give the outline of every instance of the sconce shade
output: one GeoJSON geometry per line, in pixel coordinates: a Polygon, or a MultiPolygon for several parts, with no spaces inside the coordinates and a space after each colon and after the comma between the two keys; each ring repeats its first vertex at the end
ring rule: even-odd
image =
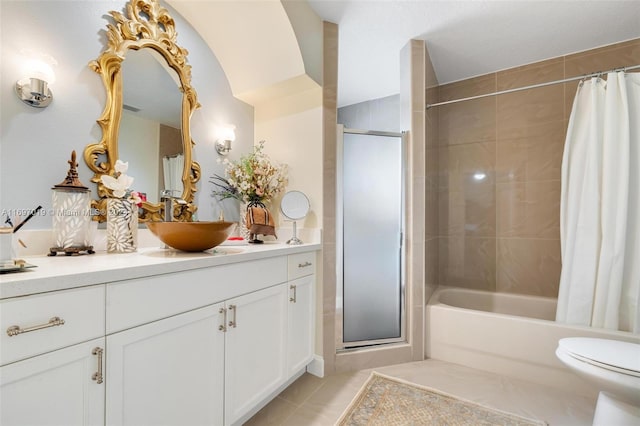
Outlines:
{"type": "Polygon", "coordinates": [[[231,143],[232,141],[228,139],[224,140],[217,140],[215,144],[216,151],[221,155],[227,155],[231,150],[231,143]]]}
{"type": "MultiPolygon", "coordinates": [[[[16,83],[15,90],[19,98],[26,104],[33,107],[43,108],[49,105],[52,100],[52,94],[48,86],[55,82],[55,74],[50,64],[45,62],[44,60],[31,58],[24,63],[24,70],[26,77],[20,80],[16,83]]],[[[55,63],[52,58],[49,59],[55,63]]]]}
{"type": "Polygon", "coordinates": [[[230,152],[232,147],[232,143],[235,139],[235,126],[231,125],[225,125],[217,128],[217,139],[215,143],[215,148],[218,154],[225,156],[230,152]]]}
{"type": "Polygon", "coordinates": [[[16,84],[15,89],[16,93],[21,101],[30,106],[38,108],[45,108],[52,102],[52,92],[48,88],[48,84],[46,81],[34,78],[20,79],[16,84]]]}

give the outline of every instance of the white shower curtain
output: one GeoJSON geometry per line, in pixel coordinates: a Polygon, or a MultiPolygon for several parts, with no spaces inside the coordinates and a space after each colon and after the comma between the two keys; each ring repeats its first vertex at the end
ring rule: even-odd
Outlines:
{"type": "Polygon", "coordinates": [[[640,74],[608,73],[606,80],[595,78],[580,84],[574,102],[566,138],[562,166],[561,221],[561,241],[562,265],[556,321],[640,333],[640,171],[640,74]]]}
{"type": "Polygon", "coordinates": [[[163,157],[164,189],[173,191],[171,194],[175,196],[181,196],[183,192],[183,186],[182,177],[184,169],[184,154],[179,154],[174,157],[163,157]]]}

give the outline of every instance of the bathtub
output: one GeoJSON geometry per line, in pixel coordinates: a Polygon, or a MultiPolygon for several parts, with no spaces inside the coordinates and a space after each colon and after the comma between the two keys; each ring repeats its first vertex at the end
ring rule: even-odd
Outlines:
{"type": "Polygon", "coordinates": [[[614,339],[640,343],[640,335],[623,332],[562,324],[554,322],[557,300],[553,298],[481,291],[450,287],[438,287],[429,300],[426,309],[425,346],[427,357],[463,365],[558,388],[571,392],[595,398],[598,392],[593,386],[568,370],[555,356],[558,340],[565,337],[590,337],[614,339]]]}

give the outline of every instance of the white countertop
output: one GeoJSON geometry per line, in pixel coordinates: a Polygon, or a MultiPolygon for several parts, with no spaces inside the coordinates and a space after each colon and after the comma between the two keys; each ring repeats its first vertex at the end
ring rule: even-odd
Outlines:
{"type": "Polygon", "coordinates": [[[265,242],[264,244],[243,246],[221,246],[204,252],[194,253],[181,252],[173,249],[151,248],[143,248],[134,253],[116,254],[101,252],[72,256],[59,255],[51,257],[45,255],[25,257],[25,262],[37,266],[23,271],[0,274],[0,299],[16,297],[39,293],[131,279],[149,276],[248,261],[265,258],[318,250],[322,249],[320,244],[307,244],[292,246],[279,242],[265,242]]]}

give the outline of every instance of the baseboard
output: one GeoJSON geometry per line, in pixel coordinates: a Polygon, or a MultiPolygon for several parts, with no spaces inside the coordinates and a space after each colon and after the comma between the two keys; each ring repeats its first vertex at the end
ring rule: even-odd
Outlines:
{"type": "Polygon", "coordinates": [[[318,377],[323,378],[324,376],[324,361],[322,357],[318,355],[314,355],[313,360],[308,364],[306,369],[308,373],[318,377]]]}

